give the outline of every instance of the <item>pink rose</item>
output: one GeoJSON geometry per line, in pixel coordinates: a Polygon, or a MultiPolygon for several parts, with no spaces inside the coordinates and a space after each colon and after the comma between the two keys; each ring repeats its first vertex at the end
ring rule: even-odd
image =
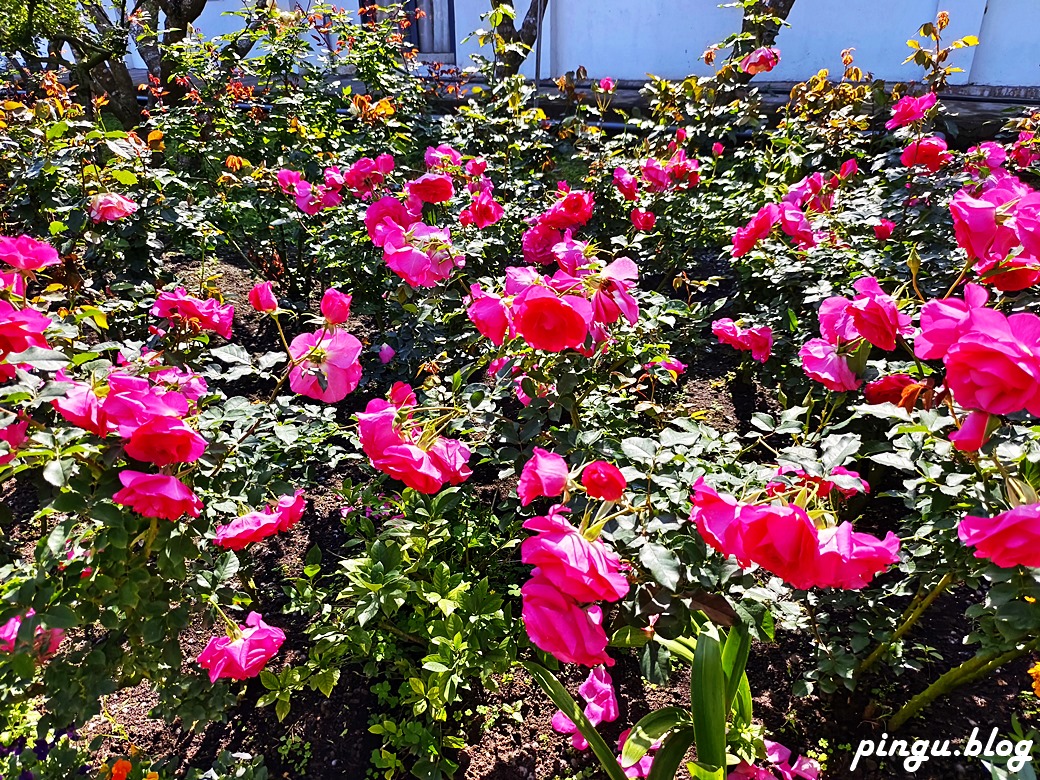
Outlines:
{"type": "Polygon", "coordinates": [[[511,315],[502,298],[496,294],[484,292],[479,284],[472,284],[470,302],[467,308],[467,315],[477,328],[480,333],[491,340],[497,346],[501,346],[511,328],[511,315]]]}
{"type": "Polygon", "coordinates": [[[362,371],[359,361],[362,345],[355,337],[336,328],[332,333],[322,330],[298,335],[290,344],[290,354],[295,364],[290,370],[289,383],[293,392],[328,403],[335,403],[342,400],[356,388],[361,378],[362,371]]]}
{"type": "Polygon", "coordinates": [[[462,154],[449,145],[443,144],[436,147],[428,147],[424,155],[424,161],[428,170],[443,170],[447,168],[458,168],[462,166],[462,154]]]}
{"type": "Polygon", "coordinates": [[[532,287],[513,301],[513,321],[517,332],[532,348],[550,352],[559,352],[582,345],[587,337],[589,324],[592,318],[592,307],[586,299],[575,296],[559,296],[543,287],[532,287]]]}
{"type": "Polygon", "coordinates": [[[61,259],[56,249],[48,244],[34,239],[26,235],[15,237],[0,237],[0,260],[21,271],[34,271],[61,263],[61,259]]]}
{"type": "Polygon", "coordinates": [[[323,316],[329,324],[335,326],[345,323],[349,318],[352,296],[340,292],[334,288],[328,288],[324,293],[320,305],[320,309],[323,316]]]}
{"type": "Polygon", "coordinates": [[[578,228],[588,222],[592,214],[594,203],[592,193],[577,190],[568,192],[556,200],[553,204],[539,219],[539,223],[558,230],[578,228]]]}
{"type": "Polygon", "coordinates": [[[621,561],[618,555],[609,549],[600,541],[590,542],[565,518],[568,508],[556,505],[545,515],[524,522],[524,527],[537,535],[525,539],[521,546],[522,561],[535,567],[539,576],[576,601],[583,603],[603,600],[613,602],[627,595],[630,585],[621,570],[621,561]]]}
{"type": "Polygon", "coordinates": [[[283,532],[289,530],[301,520],[306,509],[307,504],[303,490],[298,489],[292,495],[283,495],[278,498],[274,506],[267,510],[278,518],[278,530],[283,532]]]}
{"type": "Polygon", "coordinates": [[[928,111],[936,104],[938,96],[934,93],[930,92],[920,97],[906,96],[895,103],[892,108],[892,118],[885,125],[886,129],[893,130],[923,120],[928,111]]]}
{"type": "Polygon", "coordinates": [[[636,200],[638,195],[639,187],[638,180],[623,167],[618,167],[614,170],[613,177],[614,185],[625,200],[636,200]]]}
{"type": "Polygon", "coordinates": [[[893,221],[886,219],[881,219],[879,223],[872,228],[878,241],[883,242],[888,240],[891,236],[895,228],[895,224],[893,221]]]}
{"type": "Polygon", "coordinates": [[[740,63],[740,67],[742,71],[752,76],[770,71],[778,65],[780,58],[780,53],[778,49],[767,47],[763,47],[755,50],[750,53],[743,58],[740,63]]]}
{"type": "MultiPolygon", "coordinates": [[[[584,715],[593,726],[616,720],[619,715],[619,708],[611,677],[604,667],[596,667],[590,671],[588,678],[578,689],[578,693],[585,701],[584,715]]],[[[560,734],[572,734],[572,746],[577,750],[584,750],[588,748],[588,744],[575,725],[562,711],[557,711],[551,721],[552,728],[560,734]]]]}
{"type": "Polygon", "coordinates": [[[949,439],[957,450],[967,452],[978,452],[988,441],[991,434],[991,422],[995,421],[997,428],[1000,424],[1000,420],[985,412],[979,411],[971,411],[962,421],[960,427],[954,432],[949,435],[949,439]]]}
{"type": "Polygon", "coordinates": [[[611,262],[598,274],[601,280],[592,297],[593,317],[596,322],[606,325],[613,324],[622,316],[633,326],[638,320],[639,312],[638,304],[631,294],[638,278],[638,268],[630,258],[620,257],[611,262]]]}
{"type": "Polygon", "coordinates": [[[536,224],[524,233],[522,239],[522,246],[524,261],[528,263],[541,265],[550,263],[554,261],[553,247],[562,241],[563,235],[561,231],[544,224],[536,224]]]}
{"type": "Polygon", "coordinates": [[[470,205],[460,213],[460,222],[463,226],[474,225],[479,229],[483,229],[497,223],[504,215],[504,209],[494,198],[490,191],[481,191],[472,201],[470,205]]]}
{"type": "Polygon", "coordinates": [[[565,459],[559,455],[535,446],[532,456],[523,467],[517,489],[522,506],[526,506],[539,497],[553,497],[561,495],[565,490],[569,476],[569,468],[565,459]]]}
{"type": "Polygon", "coordinates": [[[248,545],[262,540],[278,533],[280,517],[268,511],[255,511],[239,517],[227,524],[217,526],[213,544],[232,550],[242,550],[248,545]]]}
{"type": "Polygon", "coordinates": [[[652,158],[645,160],[639,169],[647,188],[651,192],[666,192],[672,188],[672,176],[661,162],[652,158]]]}
{"type": "Polygon", "coordinates": [[[780,219],[780,208],[774,204],[770,204],[763,207],[747,225],[737,230],[733,238],[733,258],[739,258],[750,252],[761,239],[767,237],[780,219]]]}
{"type": "Polygon", "coordinates": [[[522,618],[531,641],[538,647],[564,663],[573,663],[593,667],[603,664],[610,666],[615,662],[606,654],[607,637],[603,627],[603,612],[598,606],[583,607],[577,602],[562,593],[536,571],[531,579],[527,581],[521,589],[522,601],[522,618]]]}
{"type": "Polygon", "coordinates": [[[299,172],[288,169],[282,169],[277,172],[276,177],[283,194],[288,195],[295,195],[298,187],[302,181],[302,176],[299,172]]]}
{"type": "Polygon", "coordinates": [[[967,516],[960,522],[958,531],[961,541],[968,546],[975,547],[975,557],[988,559],[1000,567],[1011,568],[1019,565],[1034,568],[1040,568],[1040,504],[1031,504],[1016,507],[991,518],[967,516]]]}
{"type": "Polygon", "coordinates": [[[234,312],[234,308],[231,304],[221,305],[214,297],[203,300],[188,295],[184,287],[179,287],[174,290],[160,292],[151,310],[151,315],[167,318],[172,326],[180,325],[193,332],[212,331],[226,339],[230,339],[234,312]]]}
{"type": "Polygon", "coordinates": [[[165,416],[155,416],[137,428],[126,443],[124,449],[129,457],[161,467],[179,463],[193,463],[201,457],[206,447],[206,440],[181,420],[175,417],[165,416]]]}
{"type": "Polygon", "coordinates": [[[91,386],[85,383],[75,382],[71,388],[66,391],[65,397],[52,400],[51,405],[63,418],[74,425],[102,437],[106,437],[110,430],[101,409],[100,401],[91,386]]]}
{"type": "Polygon", "coordinates": [[[276,654],[286,638],[283,630],[267,625],[258,613],[250,612],[244,625],[240,625],[234,639],[227,636],[212,637],[206,647],[198,657],[197,661],[202,668],[208,670],[211,684],[220,679],[243,680],[257,676],[269,660],[276,654]]]}
{"type": "Polygon", "coordinates": [[[408,193],[425,203],[437,204],[451,200],[454,196],[454,189],[451,177],[445,174],[435,174],[427,173],[405,185],[408,193]]]}
{"type": "Polygon", "coordinates": [[[396,197],[390,195],[386,195],[368,206],[364,219],[367,232],[375,246],[382,248],[386,241],[388,235],[392,232],[406,231],[419,221],[419,215],[410,209],[396,197]]]}
{"type": "Polygon", "coordinates": [[[429,226],[420,222],[411,226],[406,232],[398,228],[387,230],[383,247],[384,260],[389,268],[413,287],[433,287],[449,277],[454,269],[464,265],[464,258],[456,253],[453,247],[449,231],[429,226]]]}
{"type": "Polygon", "coordinates": [[[622,497],[627,486],[627,482],[622,473],[617,467],[605,461],[597,460],[587,465],[582,471],[581,482],[590,498],[614,502],[619,501],[622,497]]]}
{"type": "Polygon", "coordinates": [[[29,424],[29,419],[22,419],[0,429],[0,442],[6,443],[8,450],[7,454],[0,453],[0,467],[9,463],[16,457],[18,448],[26,441],[29,424]]]}
{"type": "Polygon", "coordinates": [[[971,311],[984,307],[990,295],[982,286],[969,284],[965,288],[963,300],[954,298],[936,299],[927,302],[922,309],[920,319],[921,332],[916,338],[914,344],[915,355],[922,360],[940,359],[945,357],[950,347],[959,340],[962,335],[970,329],[971,311]]]}
{"type": "Polygon", "coordinates": [[[901,162],[904,167],[922,166],[932,173],[936,172],[953,158],[947,150],[947,144],[942,138],[931,136],[910,143],[903,152],[900,158],[901,162]]]}
{"type": "Polygon", "coordinates": [[[409,417],[411,413],[406,407],[415,405],[416,399],[409,386],[397,382],[391,392],[391,401],[373,399],[367,405],[365,411],[357,414],[362,448],[375,468],[405,483],[408,487],[426,494],[437,493],[445,483],[460,484],[471,476],[472,471],[468,466],[470,450],[456,440],[439,437],[428,443],[425,450],[417,446],[422,440],[422,428],[413,426],[405,428],[398,425],[398,416],[409,417]]]}
{"type": "MultiPolygon", "coordinates": [[[[9,355],[23,352],[32,347],[48,347],[44,334],[46,328],[52,324],[52,320],[31,307],[17,309],[6,301],[0,299],[0,363],[6,361],[9,355]]],[[[0,366],[0,379],[9,378],[14,375],[13,366],[0,366]],[[10,372],[5,375],[4,368],[10,372]]]]}
{"type": "Polygon", "coordinates": [[[387,364],[392,360],[396,352],[389,344],[383,343],[379,350],[378,354],[381,364],[387,364]]]}
{"type": "Polygon", "coordinates": [[[1040,417],[1040,317],[1025,312],[1008,317],[991,309],[977,309],[970,317],[970,327],[946,353],[947,383],[957,401],[963,406],[997,415],[1011,414],[1023,410],[1040,417]]]}
{"type": "Polygon", "coordinates": [[[637,231],[647,232],[652,231],[656,223],[656,215],[652,212],[642,209],[637,208],[632,210],[630,217],[632,224],[637,231]]]}
{"type": "Polygon", "coordinates": [[[91,199],[89,209],[89,216],[95,224],[102,222],[114,222],[124,218],[136,212],[139,208],[136,203],[119,194],[110,192],[96,195],[91,199]]]}
{"type": "Polygon", "coordinates": [[[834,346],[825,339],[811,339],[800,349],[799,354],[806,375],[834,392],[844,392],[856,390],[862,383],[849,366],[846,358],[838,354],[834,346]]]}
{"type": "Polygon", "coordinates": [[[869,534],[854,532],[850,522],[843,522],[839,526],[819,531],[818,559],[815,565],[813,584],[817,587],[827,587],[856,590],[861,589],[869,585],[874,576],[899,560],[900,541],[892,532],[887,533],[883,541],[869,534]]]}
{"type": "Polygon", "coordinates": [[[608,77],[600,79],[598,86],[601,91],[607,93],[611,93],[615,91],[616,87],[616,83],[615,79],[608,77]]]}
{"type": "Polygon", "coordinates": [[[760,327],[747,329],[739,328],[732,319],[724,318],[712,322],[712,331],[718,338],[721,343],[731,346],[738,350],[751,352],[754,360],[758,362],[765,363],[770,356],[772,347],[772,332],[770,327],[760,327]]]}
{"type": "Polygon", "coordinates": [[[278,310],[278,302],[276,297],[273,292],[273,282],[262,282],[255,285],[250,291],[248,295],[248,299],[251,306],[257,311],[263,313],[269,313],[278,310]]]}
{"type": "Polygon", "coordinates": [[[175,477],[159,474],[149,474],[131,470],[124,470],[119,473],[120,481],[124,487],[112,496],[113,502],[126,506],[145,517],[176,520],[186,514],[191,517],[198,517],[202,509],[202,502],[188,487],[175,477]]]}

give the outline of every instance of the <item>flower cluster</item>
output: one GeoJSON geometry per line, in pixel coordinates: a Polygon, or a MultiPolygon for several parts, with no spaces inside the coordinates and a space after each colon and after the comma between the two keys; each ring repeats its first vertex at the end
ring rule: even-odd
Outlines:
{"type": "Polygon", "coordinates": [[[746,255],[773,232],[774,227],[779,224],[783,233],[793,240],[797,247],[804,250],[817,246],[823,236],[815,232],[806,214],[827,212],[833,208],[836,193],[858,173],[858,166],[855,160],[847,160],[837,172],[828,177],[819,172],[812,174],[791,187],[780,203],[771,203],[763,206],[747,224],[736,231],[732,240],[732,254],[735,259],[746,255]]]}
{"type": "Polygon", "coordinates": [[[237,518],[229,524],[217,526],[214,543],[222,547],[233,550],[242,550],[249,544],[291,529],[302,517],[306,508],[306,502],[300,489],[293,494],[280,496],[273,507],[268,507],[262,510],[250,512],[237,518]]]}
{"type": "Polygon", "coordinates": [[[342,203],[344,190],[361,199],[370,200],[377,191],[383,187],[385,179],[395,169],[395,160],[391,154],[383,154],[374,159],[365,157],[358,160],[345,170],[337,166],[331,166],[324,169],[322,183],[313,184],[305,180],[301,173],[288,169],[280,169],[275,177],[283,193],[293,197],[299,209],[309,215],[315,215],[327,208],[334,208],[342,203]]]}
{"type": "Polygon", "coordinates": [[[741,328],[732,319],[724,318],[712,322],[712,331],[721,343],[729,345],[740,351],[749,351],[755,361],[765,363],[771,355],[773,340],[772,329],[768,327],[741,328]]]}
{"type": "MultiPolygon", "coordinates": [[[[536,533],[521,544],[521,561],[535,567],[530,580],[522,588],[524,622],[529,636],[535,645],[566,663],[577,663],[591,667],[614,664],[606,653],[607,638],[603,626],[603,611],[594,601],[616,602],[630,589],[619,557],[593,536],[588,537],[567,520],[569,509],[560,503],[551,507],[546,515],[528,520],[523,526],[536,533]]],[[[518,487],[522,504],[527,505],[536,498],[563,496],[565,503],[571,492],[584,489],[589,498],[615,502],[622,498],[626,483],[619,470],[604,461],[595,461],[582,468],[582,486],[573,483],[565,460],[560,455],[536,448],[533,457],[525,464],[518,487]]]]}
{"type": "Polygon", "coordinates": [[[778,576],[794,588],[807,589],[814,587],[852,589],[861,589],[870,583],[874,576],[899,560],[900,540],[889,531],[884,540],[854,530],[849,522],[819,529],[803,506],[778,500],[755,504],[740,502],[731,496],[718,493],[701,479],[694,485],[693,504],[690,519],[709,546],[726,555],[733,555],[744,569],[754,563],[778,576]]]}
{"type": "Polygon", "coordinates": [[[572,238],[572,230],[584,224],[591,217],[593,202],[589,193],[561,189],[557,200],[524,235],[524,259],[535,264],[557,263],[558,269],[551,277],[529,267],[508,267],[502,294],[484,290],[480,284],[472,284],[467,314],[481,333],[499,347],[508,339],[520,338],[531,348],[554,353],[575,349],[590,357],[610,339],[607,328],[623,317],[632,325],[638,320],[639,306],[631,293],[638,277],[638,268],[632,260],[622,257],[607,263],[597,257],[591,246],[572,238]]]}
{"type": "Polygon", "coordinates": [[[445,484],[459,485],[468,479],[472,472],[468,464],[471,452],[461,441],[440,436],[441,425],[453,415],[446,415],[424,425],[415,416],[421,409],[411,386],[398,382],[391,388],[389,400],[377,399],[370,400],[364,412],[358,412],[359,431],[362,448],[374,467],[419,492],[427,494],[437,493],[445,484]]]}
{"type": "MultiPolygon", "coordinates": [[[[42,625],[36,624],[33,634],[33,651],[40,660],[46,660],[55,654],[64,638],[64,630],[57,628],[45,629],[42,625]]],[[[30,608],[24,615],[15,615],[0,626],[0,652],[11,653],[15,651],[18,646],[18,636],[24,621],[32,619],[35,615],[35,610],[30,608]]]]}
{"type": "Polygon", "coordinates": [[[900,312],[896,300],[882,290],[875,277],[862,277],[852,284],[858,294],[852,299],[836,296],[827,299],[822,303],[818,313],[821,336],[806,343],[799,352],[805,373],[831,390],[839,392],[855,390],[863,383],[850,362],[850,357],[857,362],[865,361],[865,354],[870,345],[889,351],[895,349],[898,339],[913,333],[910,316],[900,312]]]}
{"type": "Polygon", "coordinates": [[[963,188],[955,194],[950,204],[957,244],[966,252],[981,280],[1003,291],[1017,291],[1036,285],[1040,280],[1040,194],[1014,176],[997,168],[980,184],[963,188]]]}
{"type": "Polygon", "coordinates": [[[727,776],[727,780],[788,780],[817,780],[820,776],[821,769],[817,762],[804,756],[798,756],[795,761],[791,762],[792,751],[781,744],[765,739],[766,759],[765,766],[756,766],[743,761],[731,772],[727,776]]]}

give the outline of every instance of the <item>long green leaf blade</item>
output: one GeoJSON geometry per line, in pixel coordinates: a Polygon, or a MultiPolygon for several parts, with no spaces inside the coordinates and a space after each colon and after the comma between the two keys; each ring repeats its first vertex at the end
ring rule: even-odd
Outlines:
{"type": "Polygon", "coordinates": [[[543,667],[533,662],[521,662],[522,666],[528,671],[553,702],[577,727],[590,746],[610,780],[628,780],[619,763],[615,754],[588,720],[579,706],[555,676],[543,667]]]}
{"type": "Polygon", "coordinates": [[[722,650],[717,631],[713,626],[701,631],[698,637],[691,677],[691,707],[696,738],[698,763],[718,769],[720,776],[726,765],[726,731],[727,711],[725,705],[726,686],[722,660],[722,650]]]}
{"type": "Polygon", "coordinates": [[[646,780],[674,780],[676,774],[690,747],[694,744],[695,736],[694,729],[689,726],[680,726],[666,738],[660,750],[656,753],[649,773],[646,780]]]}
{"type": "Polygon", "coordinates": [[[625,742],[621,757],[622,766],[627,768],[638,762],[649,750],[653,744],[663,736],[680,725],[689,723],[689,713],[678,707],[666,707],[650,713],[642,718],[631,730],[625,742]]]}
{"type": "Polygon", "coordinates": [[[747,625],[743,623],[736,623],[728,633],[723,651],[722,664],[725,677],[725,709],[728,714],[745,670],[751,647],[751,637],[747,625]]]}

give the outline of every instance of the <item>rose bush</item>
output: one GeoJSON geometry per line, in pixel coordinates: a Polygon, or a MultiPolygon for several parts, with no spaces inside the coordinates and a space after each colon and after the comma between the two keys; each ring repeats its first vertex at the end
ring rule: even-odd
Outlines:
{"type": "MultiPolygon", "coordinates": [[[[946,110],[938,99],[949,58],[926,61],[928,92],[890,94],[847,61],[839,83],[821,75],[796,87],[779,124],[768,125],[752,80],[779,64],[779,52],[739,33],[713,75],[646,85],[649,114],[607,134],[617,82],[599,73],[590,100],[574,80],[560,79],[564,121],[548,121],[523,79],[495,77],[441,117],[430,108],[451,82],[416,80],[403,9],[356,26],[342,11],[289,12],[241,34],[261,53],[242,60],[234,39],[188,42],[175,53],[180,102],[151,85],[148,125],[133,133],[108,131],[49,76],[36,95],[2,104],[0,271],[0,477],[5,497],[0,555],[0,701],[21,733],[32,729],[63,769],[80,758],[65,735],[101,712],[103,699],[146,681],[157,691],[156,714],[199,726],[221,719],[242,690],[281,722],[359,678],[370,702],[371,765],[384,776],[458,777],[461,750],[474,735],[467,709],[522,661],[559,708],[551,724],[615,778],[674,772],[692,745],[715,777],[818,776],[815,763],[765,739],[746,672],[753,641],[796,634],[813,657],[794,690],[830,697],[842,688],[889,698],[872,704],[894,732],[943,694],[1037,650],[1040,370],[1035,115],[1015,121],[1012,134],[965,151],[941,135],[946,110]],[[626,655],[657,685],[681,662],[694,674],[690,706],[621,723],[626,655]],[[958,626],[974,655],[958,662],[921,658],[913,643],[924,613],[955,588],[971,603],[958,626]],[[910,669],[939,679],[912,698],[871,678],[910,669]],[[729,386],[760,400],[728,421],[707,406],[729,386]],[[580,706],[544,666],[581,665],[580,706]],[[351,67],[365,92],[336,80],[351,67]],[[343,44],[313,51],[312,37],[343,44]]],[[[133,755],[104,764],[112,775],[145,769],[133,755]]],[[[921,29],[939,52],[944,21],[921,29]]]]}

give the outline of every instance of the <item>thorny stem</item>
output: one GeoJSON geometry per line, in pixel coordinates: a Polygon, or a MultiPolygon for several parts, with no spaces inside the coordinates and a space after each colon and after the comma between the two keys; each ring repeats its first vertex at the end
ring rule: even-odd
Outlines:
{"type": "Polygon", "coordinates": [[[920,590],[915,596],[901,618],[901,623],[892,634],[890,638],[878,644],[874,650],[854,671],[853,678],[857,679],[873,666],[890,648],[914,627],[922,615],[938,597],[949,588],[953,581],[953,574],[948,572],[927,595],[922,598],[920,590]]]}
{"type": "Polygon", "coordinates": [[[918,713],[940,697],[961,686],[982,678],[1001,666],[1033,651],[1040,645],[1040,638],[1036,638],[1019,648],[1002,653],[991,652],[985,655],[978,655],[966,661],[942,675],[937,679],[924,691],[911,699],[888,721],[888,732],[895,732],[918,713]]]}

